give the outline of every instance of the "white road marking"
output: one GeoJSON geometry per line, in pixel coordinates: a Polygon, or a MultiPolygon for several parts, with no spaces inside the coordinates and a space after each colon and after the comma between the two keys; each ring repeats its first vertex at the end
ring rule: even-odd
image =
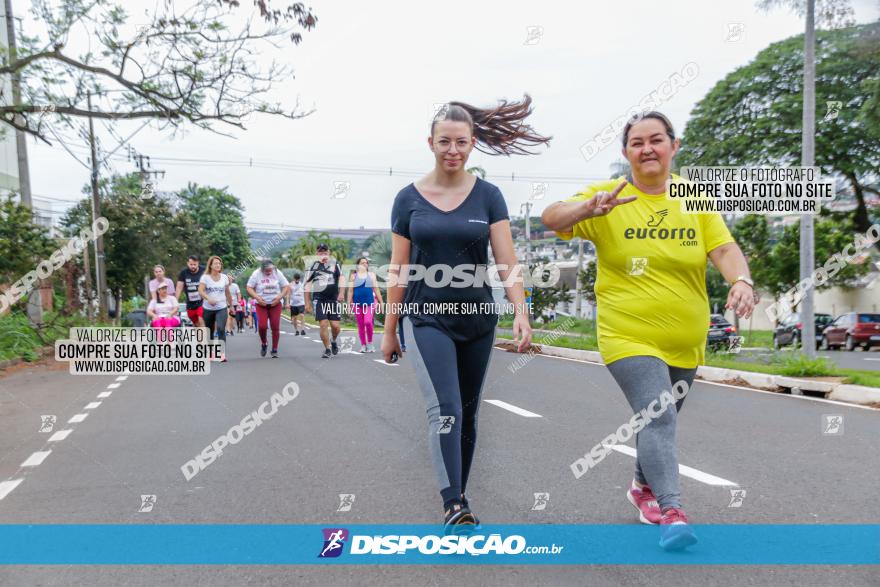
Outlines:
{"type": "Polygon", "coordinates": [[[61,430],[54,433],[48,440],[50,442],[55,442],[63,440],[72,432],[72,429],[68,429],[66,430],[61,430]]]}
{"type": "Polygon", "coordinates": [[[397,367],[400,365],[397,363],[386,363],[384,359],[374,359],[374,362],[376,362],[386,366],[393,367],[397,367]]]}
{"type": "Polygon", "coordinates": [[[121,384],[119,383],[112,383],[107,386],[107,389],[114,389],[119,388],[121,384]]]}
{"type": "Polygon", "coordinates": [[[68,419],[68,423],[79,423],[85,420],[88,415],[89,414],[85,413],[84,414],[80,414],[74,415],[69,421],[68,419]]]}
{"type": "Polygon", "coordinates": [[[320,344],[324,344],[322,343],[324,342],[318,339],[309,339],[312,340],[312,341],[320,344]]]}
{"type": "Polygon", "coordinates": [[[112,392],[110,391],[104,391],[106,392],[102,392],[97,395],[98,398],[105,398],[111,396],[112,392]]]}
{"type": "Polygon", "coordinates": [[[31,467],[40,465],[51,452],[51,450],[47,451],[39,451],[35,452],[25,461],[19,466],[23,467],[31,467]]]}
{"type": "Polygon", "coordinates": [[[116,378],[116,381],[123,381],[127,380],[128,376],[126,375],[121,375],[116,378]]]}
{"type": "Polygon", "coordinates": [[[102,402],[90,402],[90,403],[86,405],[84,409],[92,409],[96,408],[100,406],[102,402]]]}
{"type": "Polygon", "coordinates": [[[491,400],[483,400],[488,403],[492,404],[521,416],[529,418],[540,418],[543,416],[500,400],[489,399],[491,400]]]}
{"type": "Polygon", "coordinates": [[[0,500],[2,500],[24,480],[23,479],[19,479],[11,480],[0,482],[0,500]]]}
{"type": "Polygon", "coordinates": [[[880,358],[863,358],[863,360],[868,361],[880,361],[880,358]]]}
{"type": "MultiPolygon", "coordinates": [[[[687,466],[679,464],[679,474],[686,476],[706,484],[716,486],[739,486],[737,483],[709,474],[687,466]]],[[[618,452],[631,456],[635,458],[637,454],[636,449],[626,445],[614,444],[616,445],[604,445],[618,452]]]]}

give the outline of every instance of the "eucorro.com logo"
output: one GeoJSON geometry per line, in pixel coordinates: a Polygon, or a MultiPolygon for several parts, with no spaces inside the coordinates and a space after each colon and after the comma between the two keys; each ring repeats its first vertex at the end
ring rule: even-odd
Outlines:
{"type": "Polygon", "coordinates": [[[318,558],[340,557],[345,543],[350,538],[349,554],[354,555],[370,554],[379,555],[406,554],[411,550],[417,550],[419,554],[461,555],[468,554],[476,556],[490,554],[512,555],[521,554],[559,554],[564,547],[555,545],[527,547],[525,537],[518,535],[513,535],[502,538],[501,534],[481,535],[447,535],[443,536],[431,535],[422,536],[412,535],[384,535],[368,536],[360,535],[350,536],[348,530],[343,528],[324,528],[323,533],[323,546],[318,558]]]}

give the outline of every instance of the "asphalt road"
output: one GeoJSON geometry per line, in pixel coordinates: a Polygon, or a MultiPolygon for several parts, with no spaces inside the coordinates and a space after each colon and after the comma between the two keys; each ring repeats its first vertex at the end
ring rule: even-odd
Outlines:
{"type": "MultiPolygon", "coordinates": [[[[327,361],[318,358],[322,349],[312,329],[308,338],[283,334],[279,359],[260,358],[255,334],[236,335],[228,341],[228,364],[214,364],[209,376],[70,376],[64,364],[21,370],[0,380],[0,523],[200,523],[306,524],[437,523],[441,515],[425,439],[424,405],[405,357],[398,367],[378,363],[379,354],[344,353],[327,361]],[[300,387],[300,396],[188,482],[179,467],[292,380],[300,387]],[[41,414],[58,417],[52,433],[39,432],[41,414]],[[339,494],[355,494],[352,510],[338,513],[339,494]],[[157,496],[151,512],[139,512],[144,494],[157,496]],[[58,430],[73,430],[62,440],[47,440],[58,430]],[[89,415],[79,423],[67,422],[83,412],[89,415]]],[[[683,502],[693,523],[819,523],[880,523],[876,500],[880,411],[699,382],[687,398],[678,433],[680,463],[695,470],[682,478],[683,502]],[[748,491],[741,507],[730,507],[732,486],[711,485],[713,475],[748,491]],[[823,434],[824,415],[843,415],[843,434],[823,434]]],[[[636,524],[638,518],[623,494],[632,477],[634,457],[617,451],[578,480],[568,466],[631,416],[624,398],[603,366],[539,355],[514,373],[508,367],[519,355],[495,350],[481,405],[479,446],[468,492],[473,506],[484,522],[544,524],[636,524]],[[542,511],[533,510],[535,492],[549,492],[549,505],[542,511]]],[[[466,570],[429,566],[274,567],[270,566],[56,566],[0,566],[1,585],[43,585],[436,584],[465,580],[480,584],[717,585],[879,585],[876,567],[809,567],[467,566],[466,570]]]]}

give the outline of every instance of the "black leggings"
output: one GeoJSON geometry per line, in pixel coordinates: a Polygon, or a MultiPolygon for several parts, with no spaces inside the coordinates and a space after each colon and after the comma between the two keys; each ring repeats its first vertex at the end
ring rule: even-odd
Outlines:
{"type": "Polygon", "coordinates": [[[226,340],[226,326],[228,318],[227,308],[216,310],[203,309],[203,318],[205,325],[209,330],[211,340],[215,339],[215,331],[218,338],[224,341],[226,340]]]}
{"type": "Polygon", "coordinates": [[[465,491],[474,455],[477,435],[477,421],[481,392],[491,357],[495,336],[494,330],[473,341],[457,342],[438,329],[428,326],[413,327],[409,319],[404,318],[404,331],[409,342],[407,355],[412,361],[420,387],[427,404],[428,430],[428,442],[441,496],[445,507],[452,500],[458,500],[465,491]]]}
{"type": "Polygon", "coordinates": [[[244,316],[245,318],[244,312],[240,311],[237,311],[235,317],[237,328],[240,330],[244,328],[244,316]]]}

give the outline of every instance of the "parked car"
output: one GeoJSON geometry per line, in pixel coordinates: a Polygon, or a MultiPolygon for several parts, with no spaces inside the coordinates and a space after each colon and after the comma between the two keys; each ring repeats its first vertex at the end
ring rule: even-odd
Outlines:
{"type": "Polygon", "coordinates": [[[822,340],[821,349],[828,349],[844,347],[849,351],[853,351],[858,345],[867,351],[872,346],[880,346],[880,314],[851,312],[840,316],[824,330],[822,340]]]}
{"type": "Polygon", "coordinates": [[[148,320],[146,314],[146,310],[142,309],[136,309],[125,315],[123,324],[128,325],[131,327],[141,328],[146,326],[148,320]]]}
{"type": "Polygon", "coordinates": [[[732,342],[732,339],[736,337],[736,328],[720,314],[711,314],[707,339],[707,345],[711,350],[716,351],[729,348],[732,342]]]}
{"type": "MultiPolygon", "coordinates": [[[[777,325],[773,335],[773,346],[778,349],[783,346],[790,345],[797,346],[802,343],[802,322],[799,314],[796,313],[791,315],[777,325]]],[[[815,334],[815,340],[816,348],[820,347],[822,339],[822,335],[826,327],[833,322],[833,318],[830,314],[820,313],[814,314],[815,334]]]]}

